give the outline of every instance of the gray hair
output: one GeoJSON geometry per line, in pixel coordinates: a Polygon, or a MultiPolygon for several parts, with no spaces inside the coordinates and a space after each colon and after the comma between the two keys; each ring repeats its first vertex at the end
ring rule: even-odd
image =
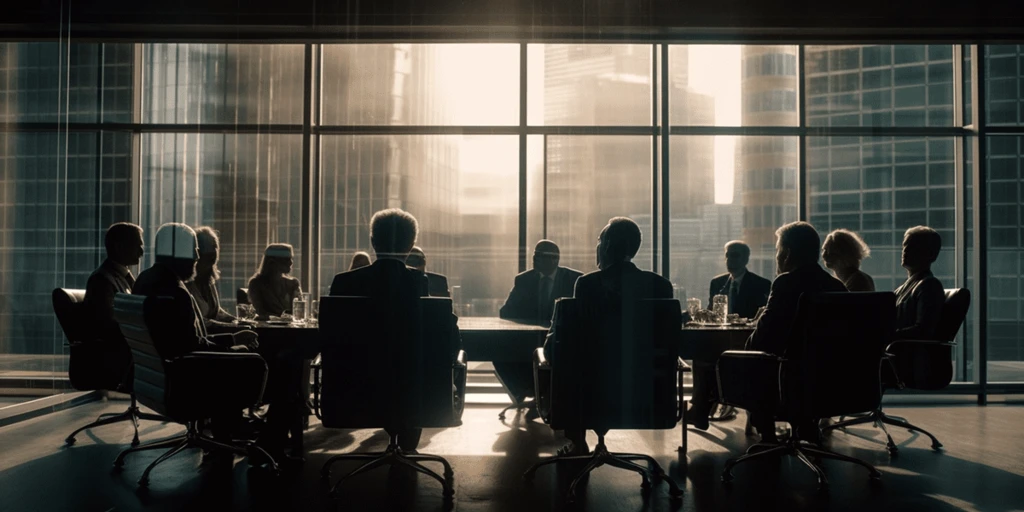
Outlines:
{"type": "Polygon", "coordinates": [[[418,224],[416,218],[406,211],[396,208],[392,208],[376,212],[371,219],[370,223],[371,245],[378,256],[406,256],[415,244],[418,232],[418,224]]]}
{"type": "Polygon", "coordinates": [[[819,260],[820,236],[811,223],[800,221],[785,224],[776,231],[779,246],[790,250],[790,258],[794,263],[801,264],[815,263],[819,260]]]}

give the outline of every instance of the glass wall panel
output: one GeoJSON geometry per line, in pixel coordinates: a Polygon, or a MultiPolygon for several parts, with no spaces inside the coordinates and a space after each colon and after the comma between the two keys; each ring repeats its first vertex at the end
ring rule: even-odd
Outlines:
{"type": "Polygon", "coordinates": [[[1019,125],[1024,122],[1024,45],[985,45],[985,61],[986,123],[993,126],[1019,125]]]}
{"type": "Polygon", "coordinates": [[[953,122],[953,57],[951,45],[874,45],[820,46],[810,45],[805,48],[807,124],[813,126],[950,126],[953,122]]]}
{"type": "Polygon", "coordinates": [[[672,45],[669,50],[669,62],[670,124],[677,126],[693,125],[716,126],[797,126],[799,122],[798,111],[798,47],[793,45],[672,45]]]}
{"type": "Polygon", "coordinates": [[[528,121],[530,125],[631,126],[652,124],[652,46],[627,44],[536,44],[528,46],[528,121]]]}
{"type": "Polygon", "coordinates": [[[1024,152],[1024,138],[1017,136],[992,136],[987,139],[988,163],[988,294],[987,329],[988,377],[989,381],[1024,381],[1024,289],[1024,220],[1021,211],[1024,206],[1024,173],[1022,167],[1024,152]]]}
{"type": "Polygon", "coordinates": [[[143,45],[142,102],[142,120],[149,123],[302,124],[304,49],[303,45],[280,45],[159,43],[143,45]]]}
{"type": "Polygon", "coordinates": [[[519,44],[355,44],[351,45],[324,45],[323,50],[322,81],[322,123],[328,125],[509,125],[519,124],[519,44]]]}
{"type": "MultiPolygon", "coordinates": [[[[547,136],[546,159],[541,177],[546,173],[546,189],[541,188],[542,197],[536,197],[536,189],[530,187],[528,218],[537,218],[536,209],[546,207],[546,236],[559,245],[561,254],[560,264],[584,272],[596,270],[596,245],[600,231],[611,217],[626,216],[637,222],[642,232],[642,245],[634,260],[638,267],[653,271],[652,176],[651,160],[652,154],[651,138],[644,136],[547,136]]],[[[537,240],[528,239],[529,250],[537,240]]]]}
{"type": "Polygon", "coordinates": [[[333,275],[348,269],[355,251],[373,252],[370,245],[369,226],[371,216],[378,210],[394,207],[402,208],[416,216],[419,226],[418,244],[426,254],[428,271],[446,275],[453,298],[462,316],[496,316],[518,272],[518,137],[512,136],[376,135],[372,136],[324,136],[322,143],[320,230],[320,294],[328,293],[333,275]]]}
{"type": "MultiPolygon", "coordinates": [[[[140,196],[143,228],[147,247],[152,248],[158,226],[168,222],[183,222],[194,227],[205,225],[218,230],[220,239],[220,273],[219,290],[224,308],[232,312],[237,288],[247,286],[248,279],[254,274],[267,244],[278,242],[290,243],[296,248],[292,275],[300,278],[306,288],[302,264],[301,230],[303,214],[301,169],[302,169],[301,135],[209,134],[144,134],[141,143],[142,179],[140,196]]],[[[154,251],[148,250],[143,260],[145,269],[152,265],[154,251]]]]}

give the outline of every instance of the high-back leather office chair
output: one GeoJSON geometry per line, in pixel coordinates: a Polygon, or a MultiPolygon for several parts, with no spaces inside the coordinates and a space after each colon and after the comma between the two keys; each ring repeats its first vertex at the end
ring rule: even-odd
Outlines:
{"type": "MultiPolygon", "coordinates": [[[[953,340],[964,322],[970,305],[971,297],[968,288],[945,289],[945,300],[936,330],[936,340],[897,340],[888,346],[887,351],[890,365],[883,370],[883,387],[907,388],[922,390],[940,390],[949,385],[953,377],[953,353],[956,345],[953,340]]],[[[872,424],[881,428],[887,437],[886,447],[890,455],[898,455],[898,447],[885,425],[890,425],[927,435],[932,442],[932,448],[938,450],[943,446],[936,437],[929,432],[910,423],[906,419],[887,415],[880,406],[867,414],[841,421],[823,428],[825,432],[861,424],[872,424]]]]}
{"type": "Polygon", "coordinates": [[[383,465],[403,465],[432,477],[442,483],[444,499],[451,499],[454,494],[454,475],[449,463],[440,456],[403,452],[399,445],[398,432],[419,428],[443,428],[461,425],[465,384],[465,355],[459,350],[454,359],[450,347],[453,329],[451,300],[442,298],[410,298],[406,303],[394,304],[383,299],[327,296],[321,298],[319,325],[321,336],[321,388],[315,405],[324,427],[349,429],[382,428],[389,432],[389,444],[384,452],[342,454],[330,458],[321,469],[322,478],[329,479],[331,465],[340,460],[359,460],[366,463],[340,479],[332,488],[332,495],[336,495],[341,484],[356,475],[383,465]],[[427,461],[442,463],[444,470],[443,477],[418,463],[427,461]]]}
{"type": "Polygon", "coordinates": [[[111,357],[114,341],[90,339],[84,309],[85,290],[57,288],[52,291],[52,302],[55,314],[68,341],[69,355],[69,380],[75,389],[81,391],[106,390],[126,393],[130,394],[130,405],[124,412],[103,414],[95,421],[79,428],[70,434],[65,440],[66,445],[73,445],[79,432],[101,426],[130,421],[134,429],[132,446],[139,445],[138,426],[139,420],[168,421],[161,416],[140,411],[132,387],[131,375],[132,365],[130,358],[126,362],[123,369],[112,363],[120,362],[118,357],[111,357]]]}
{"type": "Polygon", "coordinates": [[[134,387],[140,403],[166,416],[169,420],[186,425],[185,434],[123,450],[114,461],[115,469],[122,469],[126,455],[138,451],[168,448],[166,452],[146,467],[138,482],[140,486],[148,485],[149,475],[155,466],[187,448],[199,448],[209,451],[225,451],[243,456],[257,450],[274,472],[278,466],[267,453],[249,441],[228,444],[212,439],[201,432],[200,421],[219,415],[252,407],[260,401],[266,381],[267,365],[257,353],[193,352],[169,360],[161,356],[158,343],[174,343],[153,333],[166,332],[169,320],[164,313],[175,308],[172,299],[165,297],[149,297],[119,293],[115,296],[114,314],[132,351],[135,365],[134,387]]]}
{"type": "MultiPolygon", "coordinates": [[[[624,304],[620,309],[606,310],[588,305],[578,299],[563,298],[558,301],[555,327],[556,337],[549,348],[550,360],[544,357],[544,349],[537,349],[535,356],[535,378],[541,380],[540,371],[550,371],[550,390],[539,394],[541,415],[553,429],[591,429],[598,435],[598,442],[591,455],[570,456],[560,455],[542,460],[530,468],[524,476],[531,480],[538,468],[548,464],[575,460],[588,462],[583,470],[570,484],[567,501],[575,502],[577,488],[586,475],[598,467],[607,465],[636,472],[642,476],[642,492],[649,492],[652,481],[666,480],[674,499],[682,495],[682,491],[653,458],[647,455],[610,452],[605,443],[605,434],[612,429],[642,430],[674,428],[679,419],[681,389],[678,372],[677,345],[681,332],[682,317],[679,302],[673,299],[653,299],[624,304]]],[[[547,387],[539,383],[538,390],[547,387]]]]}
{"type": "Polygon", "coordinates": [[[873,466],[861,460],[824,449],[819,445],[817,420],[877,408],[883,395],[878,384],[885,347],[895,334],[895,297],[892,292],[803,294],[800,298],[797,315],[784,356],[756,351],[725,351],[717,365],[720,395],[723,401],[756,414],[771,415],[778,420],[790,422],[794,426],[791,438],[779,443],[758,443],[750,447],[745,455],[728,461],[722,476],[723,482],[731,482],[733,466],[753,459],[773,455],[793,455],[814,471],[822,488],[829,484],[824,472],[810,457],[816,457],[855,463],[868,469],[871,479],[878,480],[881,475],[873,466]]]}

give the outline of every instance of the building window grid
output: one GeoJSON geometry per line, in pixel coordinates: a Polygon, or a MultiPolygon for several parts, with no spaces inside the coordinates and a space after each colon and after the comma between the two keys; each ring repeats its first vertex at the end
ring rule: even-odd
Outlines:
{"type": "MultiPolygon", "coordinates": [[[[99,119],[99,123],[87,123],[77,122],[65,123],[64,128],[67,130],[81,130],[93,127],[97,130],[97,136],[100,129],[107,133],[139,134],[145,132],[147,123],[141,123],[137,124],[131,123],[126,125],[122,124],[116,127],[104,127],[108,122],[107,116],[101,115],[99,119]]],[[[937,136],[959,135],[971,138],[977,143],[977,139],[985,134],[997,134],[1003,126],[976,126],[968,128],[954,127],[954,132],[940,127],[926,126],[921,128],[917,131],[924,133],[932,132],[937,136]]],[[[786,135],[805,135],[807,131],[807,126],[816,119],[812,116],[800,116],[801,122],[799,126],[795,127],[777,127],[776,133],[786,135]]],[[[741,127],[701,127],[705,133],[712,133],[724,135],[738,135],[745,134],[746,130],[741,127]]],[[[863,81],[864,71],[872,69],[899,68],[901,65],[897,63],[887,64],[884,61],[876,66],[867,67],[863,61],[862,61],[858,70],[859,77],[863,81]]],[[[889,130],[884,126],[863,127],[864,135],[873,135],[884,134],[889,130]]],[[[208,126],[203,126],[203,133],[219,132],[232,133],[231,126],[208,126]]],[[[433,129],[430,127],[417,127],[416,133],[429,134],[437,134],[446,133],[442,130],[433,129]]],[[[603,130],[607,130],[610,133],[614,133],[618,127],[597,127],[599,128],[586,130],[586,133],[599,133],[603,130]]],[[[133,168],[135,166],[134,162],[140,158],[137,145],[131,152],[130,156],[133,168]]],[[[977,359],[976,364],[984,364],[987,360],[987,354],[975,354],[977,359]]],[[[115,182],[121,177],[115,178],[101,177],[104,187],[109,182],[113,181],[115,182]]],[[[813,200],[816,195],[813,191],[803,191],[808,200],[813,200]]],[[[527,90],[519,90],[520,101],[526,102],[527,90]]],[[[1006,128],[1006,133],[1013,134],[1019,133],[1017,127],[1006,128]]],[[[8,137],[11,134],[16,134],[18,130],[17,125],[13,130],[9,129],[5,130],[8,137]]],[[[331,126],[322,124],[314,128],[338,128],[338,126],[331,126]]],[[[742,70],[746,75],[751,65],[747,62],[742,70]]],[[[769,63],[767,66],[769,72],[773,72],[775,63],[769,63]]],[[[134,75],[143,71],[133,66],[131,71],[134,75]]],[[[301,125],[287,125],[287,128],[292,129],[301,128],[301,125]]],[[[130,87],[130,84],[122,84],[118,82],[113,82],[118,86],[123,87],[127,86],[130,87]]],[[[953,109],[963,109],[964,105],[953,105],[953,109]]],[[[815,134],[821,134],[821,128],[815,126],[815,134]]],[[[282,131],[280,132],[263,132],[266,133],[295,133],[292,131],[282,131]]],[[[318,175],[320,171],[318,168],[312,170],[314,176],[318,175]]],[[[963,62],[952,62],[953,66],[962,66],[963,62]]],[[[933,104],[933,100],[928,96],[926,104],[933,104]]],[[[968,247],[958,247],[957,251],[966,251],[968,247]]],[[[971,74],[976,74],[976,67],[971,66],[971,74]]],[[[950,58],[939,58],[939,62],[946,62],[950,58]]],[[[802,86],[797,94],[806,94],[802,86]]],[[[95,155],[98,164],[103,155],[95,155]]],[[[103,63],[99,61],[98,65],[101,69],[98,72],[102,72],[103,63]]],[[[517,131],[522,131],[523,127],[511,127],[517,131]]],[[[573,131],[562,129],[559,133],[567,133],[573,131]]],[[[531,131],[537,131],[535,126],[530,126],[531,131]]],[[[931,63],[931,56],[929,55],[926,63],[931,63]]],[[[891,88],[892,94],[895,95],[896,88],[891,88]]],[[[814,77],[814,73],[808,73],[808,77],[814,77]]],[[[521,190],[519,194],[525,194],[526,190],[521,190]]],[[[886,87],[880,87],[876,90],[884,90],[886,87]]],[[[133,102],[132,109],[138,108],[133,102]]],[[[869,190],[867,189],[862,189],[861,194],[869,190]]],[[[314,216],[314,222],[318,223],[318,219],[314,216]]],[[[766,65],[761,63],[762,71],[766,65]]],[[[798,66],[803,66],[805,63],[798,63],[798,66]]],[[[970,124],[969,121],[965,120],[965,125],[970,124]]],[[[911,64],[902,65],[908,68],[911,64]]],[[[668,44],[666,43],[656,43],[656,47],[659,44],[668,44]]],[[[832,93],[829,93],[830,103],[832,93]]],[[[870,92],[875,89],[862,91],[870,92]]],[[[976,80],[976,76],[970,79],[976,80]]],[[[351,128],[349,125],[343,128],[351,128]]],[[[933,91],[928,91],[928,95],[933,91]]],[[[667,166],[667,162],[662,164],[667,166]]],[[[136,185],[141,187],[141,183],[136,185]]],[[[802,136],[801,141],[805,140],[802,136]]],[[[993,104],[999,104],[994,101],[993,104]]],[[[11,226],[5,226],[6,229],[11,226]]],[[[137,78],[133,80],[137,82],[137,78]]]]}

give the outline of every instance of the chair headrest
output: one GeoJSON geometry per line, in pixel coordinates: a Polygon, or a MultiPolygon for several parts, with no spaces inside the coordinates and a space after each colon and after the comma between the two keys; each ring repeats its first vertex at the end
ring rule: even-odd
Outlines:
{"type": "Polygon", "coordinates": [[[942,341],[952,341],[964,322],[970,305],[971,299],[970,291],[966,288],[945,289],[945,300],[942,311],[936,331],[937,338],[942,341]]]}

